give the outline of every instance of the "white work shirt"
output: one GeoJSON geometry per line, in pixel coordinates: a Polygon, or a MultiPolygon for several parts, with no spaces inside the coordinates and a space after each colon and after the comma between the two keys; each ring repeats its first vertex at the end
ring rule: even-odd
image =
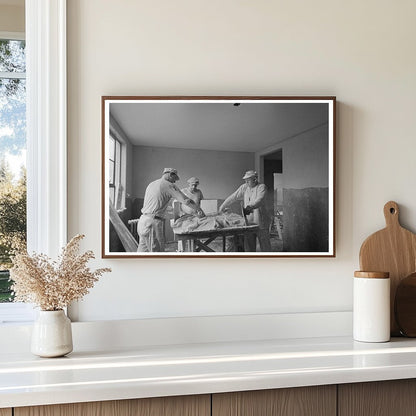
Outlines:
{"type": "MultiPolygon", "coordinates": [[[[188,189],[190,188],[184,188],[180,190],[182,191],[181,192],[190,199],[194,201],[198,208],[200,208],[200,202],[203,198],[203,195],[201,190],[199,189],[195,189],[197,190],[193,193],[188,189]]],[[[183,213],[191,214],[193,211],[192,209],[185,205],[181,205],[181,209],[183,213]]]]}
{"type": "Polygon", "coordinates": [[[196,191],[194,192],[192,192],[188,189],[190,188],[184,188],[180,190],[183,194],[193,200],[198,206],[199,208],[200,204],[200,202],[203,198],[204,199],[202,192],[200,189],[196,189],[196,191]]]}
{"type": "Polygon", "coordinates": [[[244,207],[250,206],[254,209],[252,213],[247,216],[248,223],[251,225],[255,224],[260,226],[260,228],[267,228],[269,224],[270,218],[266,204],[267,188],[264,184],[258,184],[251,189],[247,184],[243,184],[232,194],[224,201],[224,205],[228,206],[234,202],[240,200],[244,200],[244,207]]]}
{"type": "Polygon", "coordinates": [[[174,198],[184,204],[188,205],[190,201],[179,189],[175,184],[168,181],[162,177],[150,183],[146,188],[142,212],[144,214],[148,214],[163,218],[164,218],[165,212],[170,200],[174,198]]]}

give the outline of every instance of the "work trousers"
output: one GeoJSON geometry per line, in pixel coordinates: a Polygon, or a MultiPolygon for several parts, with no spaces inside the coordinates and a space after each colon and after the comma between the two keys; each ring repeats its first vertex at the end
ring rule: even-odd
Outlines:
{"type": "Polygon", "coordinates": [[[271,252],[270,235],[268,229],[260,229],[257,231],[257,235],[254,233],[246,235],[244,239],[245,251],[250,252],[256,252],[256,237],[258,238],[261,252],[271,252]]]}
{"type": "Polygon", "coordinates": [[[139,243],[137,251],[140,252],[165,252],[165,240],[163,226],[163,220],[154,218],[149,215],[142,215],[139,220],[137,229],[139,237],[139,243]]]}

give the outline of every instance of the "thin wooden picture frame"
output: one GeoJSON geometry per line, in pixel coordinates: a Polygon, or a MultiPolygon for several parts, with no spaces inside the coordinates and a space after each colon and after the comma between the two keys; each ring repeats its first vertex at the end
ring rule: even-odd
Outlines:
{"type": "Polygon", "coordinates": [[[335,257],[336,97],[332,96],[102,96],[102,258],[198,258],[335,257]]]}

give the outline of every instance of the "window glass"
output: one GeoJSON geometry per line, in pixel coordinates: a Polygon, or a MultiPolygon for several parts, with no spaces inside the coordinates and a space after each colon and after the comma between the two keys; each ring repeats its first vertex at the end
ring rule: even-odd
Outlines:
{"type": "Polygon", "coordinates": [[[111,136],[110,138],[109,144],[110,148],[110,154],[109,156],[110,160],[114,161],[115,157],[115,141],[111,136]]]}
{"type": "Polygon", "coordinates": [[[26,73],[26,63],[25,44],[25,40],[14,40],[0,39],[0,72],[26,73]]]}
{"type": "Polygon", "coordinates": [[[110,196],[110,200],[114,205],[115,201],[115,145],[116,141],[111,137],[110,136],[109,147],[110,145],[109,152],[109,178],[110,196]]]}
{"type": "Polygon", "coordinates": [[[110,200],[116,209],[120,209],[124,206],[123,197],[124,199],[123,187],[121,183],[121,166],[122,148],[122,144],[119,140],[115,138],[110,136],[109,145],[109,186],[109,190],[110,200]]]}
{"type": "Polygon", "coordinates": [[[110,182],[110,186],[114,186],[115,182],[114,177],[114,161],[110,160],[109,163],[109,170],[110,182]]]}
{"type": "Polygon", "coordinates": [[[8,302],[12,300],[8,270],[11,266],[11,255],[15,249],[26,246],[26,87],[25,41],[0,39],[0,302],[8,302]]]}
{"type": "Polygon", "coordinates": [[[121,143],[118,141],[116,141],[116,145],[115,162],[115,170],[114,177],[116,186],[120,186],[121,176],[121,143]]]}

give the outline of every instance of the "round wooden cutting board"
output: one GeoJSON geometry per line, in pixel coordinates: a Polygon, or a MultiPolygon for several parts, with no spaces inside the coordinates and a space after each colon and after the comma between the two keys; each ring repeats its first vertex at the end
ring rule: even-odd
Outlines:
{"type": "Polygon", "coordinates": [[[396,321],[402,334],[408,337],[416,337],[416,273],[413,273],[401,280],[397,288],[396,292],[394,308],[396,321]]]}
{"type": "Polygon", "coordinates": [[[362,244],[359,257],[360,267],[361,271],[369,271],[378,270],[390,273],[391,289],[390,299],[391,309],[391,335],[394,336],[400,335],[400,331],[394,316],[394,305],[396,290],[401,280],[410,274],[416,271],[416,235],[402,227],[399,222],[399,208],[397,203],[393,201],[388,201],[384,207],[384,214],[386,222],[386,228],[376,232],[368,237],[362,244]]]}

